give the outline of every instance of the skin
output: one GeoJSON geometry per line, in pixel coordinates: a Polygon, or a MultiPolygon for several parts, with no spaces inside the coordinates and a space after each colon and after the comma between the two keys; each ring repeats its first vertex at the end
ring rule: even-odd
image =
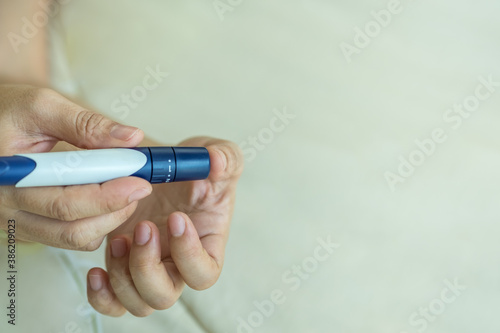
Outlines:
{"type": "Polygon", "coordinates": [[[153,194],[141,201],[131,218],[108,236],[111,241],[106,253],[107,271],[97,268],[90,270],[88,280],[98,286],[97,290],[88,287],[88,294],[90,302],[99,312],[118,317],[127,310],[137,316],[147,316],[154,311],[168,308],[174,304],[181,294],[185,284],[194,289],[199,290],[207,289],[216,282],[221,272],[224,260],[224,250],[229,234],[229,230],[234,204],[237,181],[242,171],[243,166],[241,154],[237,146],[230,142],[201,137],[186,140],[180,145],[193,146],[204,146],[208,148],[212,164],[209,179],[201,181],[169,184],[173,186],[153,185],[153,194]],[[179,225],[184,226],[184,232],[179,232],[179,225]],[[150,235],[149,239],[140,235],[150,235]]]}
{"type": "MultiPolygon", "coordinates": [[[[16,239],[37,242],[56,247],[77,250],[94,250],[98,248],[106,235],[127,220],[134,211],[140,198],[129,198],[135,191],[143,191],[143,198],[151,193],[153,187],[144,180],[130,177],[101,184],[77,186],[38,188],[16,188],[12,186],[0,186],[0,227],[5,231],[8,219],[16,219],[16,239]]],[[[132,127],[123,127],[99,114],[87,110],[71,102],[52,90],[23,85],[0,85],[0,156],[8,156],[19,153],[44,152],[52,150],[58,141],[65,141],[81,148],[132,147],[140,143],[143,137],[142,131],[132,127]],[[113,137],[116,133],[125,135],[121,139],[113,137]]]]}
{"type": "Polygon", "coordinates": [[[14,1],[4,0],[0,0],[0,30],[1,34],[0,43],[0,83],[27,83],[45,87],[48,86],[48,71],[46,37],[46,29],[40,29],[36,35],[29,39],[29,42],[20,46],[17,53],[7,37],[9,33],[13,33],[21,35],[22,17],[32,18],[35,13],[41,10],[40,1],[47,3],[51,0],[19,0],[14,1]]]}
{"type": "MultiPolygon", "coordinates": [[[[155,310],[167,309],[177,301],[186,285],[197,290],[209,288],[217,281],[222,269],[235,199],[237,182],[243,170],[243,156],[237,144],[213,138],[199,137],[186,140],[178,145],[208,147],[211,161],[211,171],[208,180],[192,182],[152,185],[145,180],[134,177],[121,178],[101,184],[59,187],[31,188],[0,187],[0,228],[6,231],[8,219],[16,219],[16,238],[66,249],[90,251],[98,248],[106,238],[106,270],[97,267],[90,270],[87,276],[89,302],[100,313],[112,316],[121,316],[127,311],[137,316],[147,316],[155,310]]],[[[144,137],[144,133],[135,127],[125,126],[77,104],[47,87],[49,83],[44,30],[40,29],[39,33],[16,54],[6,38],[0,39],[0,157],[21,153],[120,147],[151,146],[160,144],[144,137]]],[[[40,9],[38,0],[0,1],[0,34],[5,35],[11,31],[19,31],[22,16],[30,17],[40,9]]]]}

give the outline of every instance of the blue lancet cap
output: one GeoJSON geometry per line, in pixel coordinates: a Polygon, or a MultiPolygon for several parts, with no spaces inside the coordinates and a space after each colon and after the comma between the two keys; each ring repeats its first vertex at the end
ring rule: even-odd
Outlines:
{"type": "Polygon", "coordinates": [[[210,170],[210,157],[207,149],[203,147],[175,147],[173,148],[176,160],[176,172],[175,181],[187,181],[205,179],[208,177],[210,170]]]}

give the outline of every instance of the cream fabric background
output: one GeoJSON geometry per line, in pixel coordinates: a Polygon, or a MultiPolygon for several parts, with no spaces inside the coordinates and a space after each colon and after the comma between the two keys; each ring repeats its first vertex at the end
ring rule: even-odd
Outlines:
{"type": "MultiPolygon", "coordinates": [[[[100,319],[105,332],[182,332],[238,332],[239,317],[257,327],[239,331],[312,333],[317,332],[491,332],[500,330],[497,313],[500,309],[499,231],[500,163],[498,130],[500,90],[493,94],[456,129],[442,119],[445,111],[474,93],[480,76],[500,82],[499,2],[491,0],[469,1],[401,1],[402,11],[348,64],[339,47],[342,42],[353,44],[355,26],[362,28],[373,19],[370,13],[387,7],[387,1],[243,1],[220,19],[211,1],[75,0],[64,6],[55,26],[53,40],[60,36],[61,44],[53,50],[62,55],[54,66],[54,84],[84,100],[101,112],[141,128],[154,138],[170,144],[200,133],[243,143],[265,131],[277,110],[285,109],[296,117],[251,161],[248,153],[246,171],[242,177],[224,271],[217,285],[203,293],[186,290],[180,303],[172,309],[147,318],[100,319]],[[386,171],[397,172],[399,155],[408,157],[417,147],[414,141],[428,139],[435,128],[442,128],[448,139],[392,193],[383,175],[386,171]],[[140,86],[148,69],[158,67],[170,75],[127,115],[113,107],[114,100],[140,86]],[[268,316],[256,315],[255,303],[269,300],[274,289],[281,289],[287,299],[268,316]],[[309,266],[320,236],[341,246],[316,267],[309,266]],[[467,288],[450,304],[440,301],[446,282],[456,280],[467,288]],[[290,269],[305,264],[312,271],[296,290],[291,290],[290,269]],[[431,305],[432,319],[411,323],[413,313],[431,305]]],[[[81,300],[60,274],[58,284],[49,279],[22,289],[25,302],[36,302],[27,295],[41,286],[65,292],[64,307],[76,307],[81,300]]],[[[24,267],[24,272],[64,269],[48,255],[38,265],[24,267]]],[[[33,309],[37,322],[50,319],[56,329],[68,320],[56,311],[42,317],[33,309]]],[[[71,255],[102,265],[101,253],[71,255]]],[[[61,305],[62,301],[39,298],[41,306],[46,302],[61,305]]],[[[23,311],[23,321],[27,324],[28,310],[23,311]]],[[[79,319],[88,324],[90,314],[79,319]]],[[[446,300],[454,294],[445,291],[446,300]]]]}

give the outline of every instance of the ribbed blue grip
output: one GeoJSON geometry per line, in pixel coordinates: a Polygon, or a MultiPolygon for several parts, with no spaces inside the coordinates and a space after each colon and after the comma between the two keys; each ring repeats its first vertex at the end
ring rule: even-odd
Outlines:
{"type": "Polygon", "coordinates": [[[203,147],[140,147],[136,148],[131,148],[141,152],[147,156],[147,162],[142,168],[132,175],[138,177],[145,179],[153,184],[186,181],[192,181],[206,179],[210,171],[210,157],[207,149],[203,147]]]}

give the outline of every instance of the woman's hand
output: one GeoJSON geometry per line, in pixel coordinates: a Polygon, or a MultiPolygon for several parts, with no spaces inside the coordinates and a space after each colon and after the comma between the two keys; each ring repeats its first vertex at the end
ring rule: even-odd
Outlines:
{"type": "Polygon", "coordinates": [[[89,301],[95,309],[103,314],[114,316],[123,315],[127,310],[137,316],[147,316],[154,311],[168,308],[174,304],[180,296],[185,284],[196,290],[207,289],[216,282],[222,270],[225,247],[228,237],[235,198],[236,186],[243,169],[243,156],[238,146],[230,142],[208,138],[194,138],[180,144],[186,146],[205,146],[209,150],[211,162],[211,170],[208,180],[155,185],[152,195],[141,201],[137,209],[131,218],[108,236],[109,243],[106,252],[106,260],[107,272],[99,268],[90,269],[88,276],[88,295],[89,301]]]}
{"type": "MultiPolygon", "coordinates": [[[[16,188],[12,186],[0,186],[0,229],[7,230],[8,220],[16,219],[16,238],[20,240],[33,241],[61,248],[81,250],[94,250],[98,248],[107,234],[115,229],[132,216],[137,206],[137,202],[151,193],[152,187],[148,181],[134,177],[127,177],[100,184],[60,187],[28,188],[16,188]]],[[[143,132],[135,128],[121,125],[99,114],[87,110],[73,103],[54,91],[23,85],[0,85],[0,156],[8,156],[21,153],[49,152],[59,141],[65,141],[77,147],[88,148],[135,147],[143,138],[143,132]]]]}

